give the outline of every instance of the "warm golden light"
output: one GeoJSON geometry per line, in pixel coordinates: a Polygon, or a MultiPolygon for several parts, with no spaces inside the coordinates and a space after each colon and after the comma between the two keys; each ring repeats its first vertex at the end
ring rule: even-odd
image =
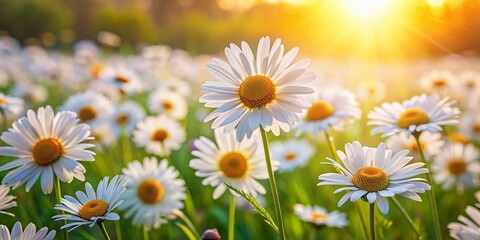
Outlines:
{"type": "Polygon", "coordinates": [[[445,2],[444,0],[428,0],[428,4],[432,6],[433,7],[438,7],[442,6],[445,2]]]}
{"type": "Polygon", "coordinates": [[[355,18],[360,19],[358,20],[370,19],[370,18],[385,14],[387,10],[391,7],[393,0],[344,0],[343,5],[348,14],[355,18]]]}

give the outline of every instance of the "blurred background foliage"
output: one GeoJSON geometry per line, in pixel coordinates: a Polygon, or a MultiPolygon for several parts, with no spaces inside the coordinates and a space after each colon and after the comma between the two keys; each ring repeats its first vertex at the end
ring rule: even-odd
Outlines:
{"type": "Polygon", "coordinates": [[[254,42],[263,36],[281,37],[287,45],[299,45],[309,53],[327,57],[359,56],[369,58],[373,56],[377,59],[393,59],[444,55],[449,53],[466,51],[478,53],[480,42],[480,0],[384,0],[391,6],[389,10],[366,21],[364,13],[369,13],[368,5],[355,5],[350,2],[363,0],[172,0],[70,0],[66,1],[54,0],[0,0],[0,30],[26,43],[40,39],[47,33],[51,33],[58,39],[67,43],[84,39],[96,39],[100,31],[113,32],[121,37],[123,46],[133,49],[146,44],[165,44],[177,48],[185,49],[195,54],[206,53],[215,53],[231,42],[237,42],[241,39],[254,42]],[[357,46],[375,41],[375,49],[357,46]]]}

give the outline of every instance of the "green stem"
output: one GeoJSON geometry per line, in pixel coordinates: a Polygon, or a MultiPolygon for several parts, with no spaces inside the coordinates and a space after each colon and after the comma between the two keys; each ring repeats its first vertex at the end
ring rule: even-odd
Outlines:
{"type": "Polygon", "coordinates": [[[434,183],[431,176],[429,163],[426,159],[421,145],[420,139],[420,134],[414,134],[415,139],[417,144],[420,155],[428,170],[427,174],[426,172],[428,182],[431,186],[431,190],[429,192],[429,200],[433,210],[434,220],[435,229],[435,233],[438,239],[442,240],[442,235],[438,214],[438,210],[435,197],[434,187],[434,183]]]}
{"type": "MultiPolygon", "coordinates": [[[[187,214],[189,214],[192,219],[195,217],[195,207],[191,193],[188,187],[188,183],[185,186],[185,192],[186,196],[185,203],[185,207],[187,214]]],[[[186,215],[182,212],[180,210],[178,216],[183,219],[189,228],[193,231],[196,236],[196,237],[200,237],[200,235],[196,229],[195,226],[190,219],[186,217],[186,215]]],[[[170,166],[171,166],[175,167],[171,159],[170,155],[166,154],[164,158],[166,159],[170,166]]],[[[185,179],[180,171],[179,172],[179,176],[184,179],[185,179]]]]}
{"type": "Polygon", "coordinates": [[[364,233],[365,239],[369,239],[368,234],[368,232],[365,220],[363,216],[364,216],[362,212],[361,207],[358,201],[354,203],[354,204],[358,213],[358,215],[360,219],[362,227],[364,233]]]}
{"type": "Polygon", "coordinates": [[[125,166],[127,166],[129,162],[133,161],[131,145],[129,135],[126,129],[124,128],[122,128],[121,133],[121,143],[123,150],[123,161],[125,166]]]}
{"type": "MultiPolygon", "coordinates": [[[[56,177],[55,184],[55,191],[56,199],[58,204],[61,204],[61,201],[60,201],[62,194],[61,195],[61,190],[60,181],[58,177],[56,177]]],[[[68,232],[66,228],[62,230],[63,239],[66,240],[68,240],[69,239],[68,234],[68,232]]],[[[62,221],[63,226],[65,226],[67,223],[67,221],[65,220],[62,221]]],[[[61,211],[61,214],[64,214],[64,211],[61,211]]]]}
{"type": "Polygon", "coordinates": [[[5,111],[2,109],[0,109],[1,114],[2,118],[2,132],[6,131],[8,130],[7,117],[5,111]]]}
{"type": "Polygon", "coordinates": [[[369,214],[370,220],[370,230],[371,240],[375,240],[375,230],[374,221],[375,215],[374,217],[375,209],[375,203],[371,203],[370,206],[370,216],[369,214]]]}
{"type": "Polygon", "coordinates": [[[121,228],[121,225],[119,220],[117,221],[115,221],[115,227],[116,235],[116,239],[121,240],[123,239],[121,228]]]}
{"type": "Polygon", "coordinates": [[[235,230],[234,232],[235,226],[235,196],[232,194],[230,194],[230,203],[229,216],[228,235],[228,240],[234,240],[234,238],[235,230]]]}
{"type": "Polygon", "coordinates": [[[325,133],[326,141],[327,139],[327,144],[331,153],[333,158],[338,161],[338,157],[336,153],[336,146],[334,140],[335,139],[331,136],[330,135],[328,131],[327,131],[323,133],[325,133]]]}
{"type": "Polygon", "coordinates": [[[104,237],[106,240],[110,240],[110,238],[103,222],[104,221],[98,221],[98,225],[100,228],[104,237]]]}
{"type": "Polygon", "coordinates": [[[284,229],[283,221],[279,197],[276,185],[274,173],[272,167],[269,150],[268,143],[267,135],[263,127],[260,127],[264,151],[267,167],[267,169],[269,177],[269,181],[272,195],[274,203],[276,216],[278,223],[279,230],[279,234],[281,239],[284,240],[287,238],[286,237],[284,229]]]}
{"type": "MultiPolygon", "coordinates": [[[[332,156],[336,161],[340,163],[340,162],[336,153],[336,147],[334,139],[329,133],[329,131],[327,131],[323,133],[325,133],[326,141],[332,156]]],[[[363,231],[366,239],[368,239],[368,231],[367,229],[365,220],[362,213],[361,208],[358,202],[356,202],[354,203],[359,216],[363,231]]],[[[336,167],[334,168],[338,171],[337,172],[341,173],[341,171],[336,167]]]]}
{"type": "Polygon", "coordinates": [[[421,235],[419,231],[415,225],[412,219],[400,203],[395,197],[392,197],[392,199],[394,203],[399,209],[403,214],[409,223],[412,229],[414,230],[417,237],[417,239],[421,239],[421,235]]]}
{"type": "Polygon", "coordinates": [[[149,231],[145,226],[143,229],[143,239],[145,240],[149,240],[149,231]]]}
{"type": "MultiPolygon", "coordinates": [[[[174,214],[175,215],[182,219],[187,225],[190,229],[195,235],[197,238],[201,238],[201,237],[195,226],[190,220],[182,211],[178,210],[179,211],[175,211],[174,214]]],[[[187,195],[187,199],[188,197],[190,195],[187,195]]]]}

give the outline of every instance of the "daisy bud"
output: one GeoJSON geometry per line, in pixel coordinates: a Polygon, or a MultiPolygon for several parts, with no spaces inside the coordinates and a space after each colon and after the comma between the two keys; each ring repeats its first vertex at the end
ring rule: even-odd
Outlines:
{"type": "Polygon", "coordinates": [[[215,228],[211,229],[207,229],[202,235],[202,240],[220,240],[221,238],[221,237],[217,229],[215,228]]]}

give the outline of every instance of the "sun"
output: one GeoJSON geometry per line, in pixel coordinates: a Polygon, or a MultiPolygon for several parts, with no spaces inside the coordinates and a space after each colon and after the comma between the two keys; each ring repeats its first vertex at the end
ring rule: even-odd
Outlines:
{"type": "Polygon", "coordinates": [[[348,15],[357,20],[367,20],[381,16],[386,14],[391,7],[394,0],[343,0],[343,7],[348,15]]]}

